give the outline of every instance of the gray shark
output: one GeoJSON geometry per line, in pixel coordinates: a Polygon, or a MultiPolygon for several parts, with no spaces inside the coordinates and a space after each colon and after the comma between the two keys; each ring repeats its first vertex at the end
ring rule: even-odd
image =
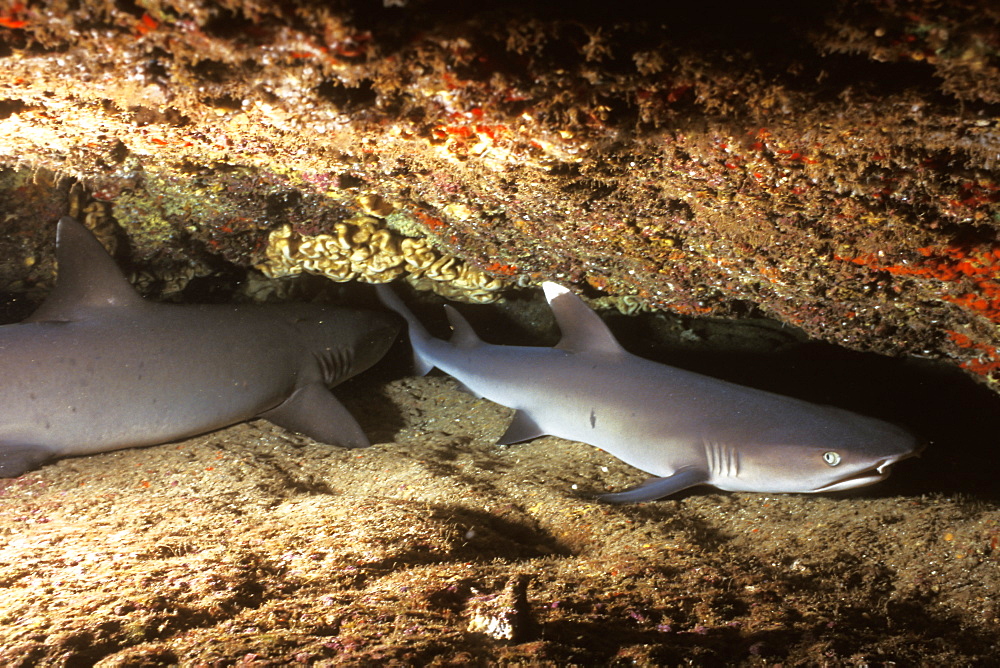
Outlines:
{"type": "Polygon", "coordinates": [[[58,282],[47,300],[26,321],[0,327],[0,477],[15,477],[51,459],[168,442],[259,417],[323,443],[353,448],[369,445],[360,426],[328,388],[371,366],[383,356],[399,329],[395,317],[388,314],[316,305],[166,305],[143,300],[132,288],[106,251],[87,229],[70,218],[62,218],[57,227],[58,282]]]}
{"type": "Polygon", "coordinates": [[[625,351],[596,313],[570,291],[554,283],[544,283],[544,291],[563,335],[555,348],[490,345],[481,341],[459,313],[446,305],[454,333],[450,342],[432,337],[392,290],[382,285],[376,289],[384,305],[406,318],[417,371],[424,373],[435,367],[455,377],[468,391],[516,410],[512,423],[498,442],[506,445],[548,434],[593,445],[656,477],[630,490],[600,496],[605,501],[622,503],[654,500],[702,483],[730,491],[813,493],[843,490],[884,480],[893,464],[916,453],[918,443],[910,433],[887,422],[846,411],[727,382],[643,359],[625,351]]]}

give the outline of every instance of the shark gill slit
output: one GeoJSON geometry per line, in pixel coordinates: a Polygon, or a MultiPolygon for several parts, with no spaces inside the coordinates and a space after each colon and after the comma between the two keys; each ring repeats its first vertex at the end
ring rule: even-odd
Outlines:
{"type": "Polygon", "coordinates": [[[319,365],[322,377],[327,384],[333,383],[338,378],[342,377],[351,367],[353,359],[352,352],[344,347],[327,348],[323,354],[317,354],[316,358],[319,365]]]}
{"type": "Polygon", "coordinates": [[[715,476],[722,477],[738,477],[740,470],[740,461],[739,452],[731,446],[707,440],[704,444],[711,473],[715,476]]]}

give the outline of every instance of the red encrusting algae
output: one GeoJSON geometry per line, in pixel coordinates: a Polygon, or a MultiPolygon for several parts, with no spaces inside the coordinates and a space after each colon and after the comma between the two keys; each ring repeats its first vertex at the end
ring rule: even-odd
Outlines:
{"type": "MultiPolygon", "coordinates": [[[[946,292],[949,288],[943,285],[941,293],[935,295],[938,299],[958,305],[971,314],[985,318],[994,323],[1000,323],[1000,247],[984,245],[970,246],[951,245],[943,248],[923,247],[915,249],[924,259],[914,264],[884,264],[874,253],[849,258],[835,254],[835,259],[895,275],[929,279],[958,287],[952,292],[946,292]]],[[[996,379],[1000,372],[1000,348],[978,341],[958,331],[946,330],[949,340],[960,348],[975,352],[976,357],[959,363],[961,367],[979,375],[996,379]]]]}
{"type": "Polygon", "coordinates": [[[985,317],[994,322],[1000,323],[1000,247],[981,246],[974,247],[950,246],[944,248],[924,247],[916,249],[926,259],[913,265],[902,264],[898,265],[884,264],[873,253],[855,257],[833,256],[837,259],[895,275],[926,278],[948,283],[960,284],[964,287],[971,283],[977,290],[956,294],[941,294],[940,299],[957,304],[978,315],[985,317]]]}
{"type": "Polygon", "coordinates": [[[1000,351],[993,347],[973,340],[968,336],[959,332],[948,330],[949,338],[960,347],[980,351],[980,358],[965,361],[961,363],[960,367],[983,376],[988,376],[995,372],[1000,371],[1000,351]]]}

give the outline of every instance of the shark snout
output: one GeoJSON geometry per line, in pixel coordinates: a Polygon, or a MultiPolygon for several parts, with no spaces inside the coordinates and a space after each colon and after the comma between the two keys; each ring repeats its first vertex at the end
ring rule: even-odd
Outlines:
{"type": "Polygon", "coordinates": [[[857,469],[853,472],[816,489],[815,492],[828,492],[844,490],[870,485],[884,480],[890,476],[893,465],[918,454],[919,450],[915,449],[879,458],[869,466],[857,469]]]}
{"type": "Polygon", "coordinates": [[[394,341],[400,329],[401,324],[400,319],[393,314],[380,312],[366,312],[358,315],[361,321],[355,332],[355,344],[354,348],[356,352],[355,367],[358,372],[373,365],[381,359],[394,341]]]}
{"type": "Polygon", "coordinates": [[[883,475],[888,475],[890,468],[895,464],[901,461],[918,455],[922,448],[919,450],[915,449],[911,451],[901,453],[886,457],[881,460],[874,466],[874,470],[883,475]]]}

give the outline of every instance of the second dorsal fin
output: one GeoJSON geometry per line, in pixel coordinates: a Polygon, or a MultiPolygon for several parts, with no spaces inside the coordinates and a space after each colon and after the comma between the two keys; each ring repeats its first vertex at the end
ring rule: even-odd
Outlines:
{"type": "Polygon", "coordinates": [[[444,306],[449,322],[453,328],[453,332],[449,342],[459,347],[471,347],[481,344],[482,342],[469,323],[458,311],[449,305],[444,306]]]}

